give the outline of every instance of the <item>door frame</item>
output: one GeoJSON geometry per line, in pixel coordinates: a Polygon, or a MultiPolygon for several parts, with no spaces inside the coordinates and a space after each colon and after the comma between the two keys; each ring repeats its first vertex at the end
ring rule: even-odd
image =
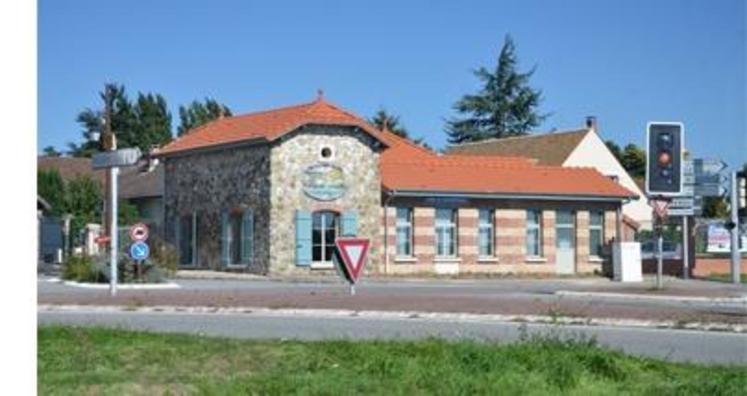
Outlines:
{"type": "Polygon", "coordinates": [[[555,272],[559,274],[573,274],[577,273],[577,267],[578,263],[577,256],[578,255],[577,248],[577,212],[574,210],[556,210],[555,233],[555,272]],[[565,229],[570,229],[571,231],[570,235],[571,239],[571,267],[570,271],[565,271],[565,265],[561,266],[560,259],[560,233],[558,232],[560,228],[565,229]],[[562,212],[570,213],[572,217],[572,220],[570,224],[566,223],[560,223],[558,214],[562,212]]]}

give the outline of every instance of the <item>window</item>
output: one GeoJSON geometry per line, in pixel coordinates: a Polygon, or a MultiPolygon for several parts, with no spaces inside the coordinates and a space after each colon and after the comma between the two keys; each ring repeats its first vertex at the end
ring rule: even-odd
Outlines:
{"type": "Polygon", "coordinates": [[[484,208],[479,210],[478,221],[478,234],[479,256],[482,257],[489,257],[494,255],[494,210],[484,208]]]}
{"type": "Polygon", "coordinates": [[[412,208],[396,208],[396,225],[397,247],[396,254],[399,256],[412,256],[413,253],[412,248],[413,243],[412,240],[412,234],[413,212],[412,208]]]}
{"type": "Polygon", "coordinates": [[[333,154],[332,149],[329,147],[323,147],[320,152],[321,158],[324,159],[331,159],[333,154]]]}
{"type": "Polygon", "coordinates": [[[191,213],[193,214],[183,215],[178,218],[177,225],[177,242],[179,257],[179,264],[183,266],[192,266],[196,265],[196,252],[197,230],[197,213],[191,213]]]}
{"type": "Polygon", "coordinates": [[[246,265],[252,263],[253,253],[253,242],[254,228],[253,213],[249,208],[242,211],[234,211],[223,215],[223,261],[225,265],[246,265]]]}
{"type": "Polygon", "coordinates": [[[602,256],[602,249],[604,241],[604,211],[591,211],[589,221],[589,240],[590,244],[589,251],[590,255],[598,257],[602,256]]]}
{"type": "Polygon", "coordinates": [[[436,239],[436,257],[452,257],[456,256],[456,227],[456,220],[457,210],[451,209],[438,208],[436,211],[435,227],[436,239]]]}
{"type": "Polygon", "coordinates": [[[313,213],[312,220],[312,260],[315,264],[332,265],[332,261],[335,247],[335,242],[338,232],[339,215],[335,212],[327,211],[318,211],[313,213]]]}
{"type": "Polygon", "coordinates": [[[532,257],[542,257],[542,249],[541,251],[542,242],[541,238],[542,232],[541,211],[537,210],[527,210],[526,233],[526,244],[527,256],[532,257]]]}

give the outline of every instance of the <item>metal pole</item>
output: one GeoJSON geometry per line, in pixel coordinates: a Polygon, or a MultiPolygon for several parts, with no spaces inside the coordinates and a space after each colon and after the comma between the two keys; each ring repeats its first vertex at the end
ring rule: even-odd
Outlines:
{"type": "Polygon", "coordinates": [[[118,247],[118,237],[117,200],[116,198],[118,194],[117,189],[117,182],[118,168],[113,166],[110,170],[111,182],[111,209],[111,228],[110,271],[110,295],[115,297],[117,286],[117,269],[118,247]]]}
{"type": "Polygon", "coordinates": [[[349,291],[350,289],[350,295],[353,296],[355,295],[355,285],[356,284],[352,283],[350,285],[349,291]]]}
{"type": "Polygon", "coordinates": [[[683,239],[683,252],[682,256],[683,260],[683,279],[689,279],[689,225],[688,216],[683,216],[683,233],[682,231],[683,239]]]}
{"type": "Polygon", "coordinates": [[[663,274],[663,232],[660,226],[659,232],[657,245],[658,245],[657,269],[656,284],[656,289],[661,289],[663,286],[663,282],[662,278],[663,274]]]}
{"type": "Polygon", "coordinates": [[[738,189],[738,183],[737,172],[733,171],[731,174],[731,221],[734,226],[730,231],[731,233],[731,263],[732,281],[735,285],[740,283],[740,264],[739,241],[739,229],[738,208],[739,204],[738,189]]]}

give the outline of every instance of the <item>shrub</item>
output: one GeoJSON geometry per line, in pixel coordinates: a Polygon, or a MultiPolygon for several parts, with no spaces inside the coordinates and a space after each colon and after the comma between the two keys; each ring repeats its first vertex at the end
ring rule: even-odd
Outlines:
{"type": "Polygon", "coordinates": [[[174,245],[167,242],[160,238],[154,237],[148,240],[151,251],[151,256],[148,261],[152,262],[163,275],[171,275],[175,273],[178,268],[178,253],[174,245]]]}
{"type": "Polygon", "coordinates": [[[71,255],[63,265],[62,275],[63,279],[81,282],[100,282],[101,274],[96,262],[92,256],[84,255],[71,255]]]}

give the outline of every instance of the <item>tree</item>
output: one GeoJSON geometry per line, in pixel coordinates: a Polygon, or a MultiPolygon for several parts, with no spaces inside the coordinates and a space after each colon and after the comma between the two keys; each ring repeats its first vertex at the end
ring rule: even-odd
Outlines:
{"type": "Polygon", "coordinates": [[[703,210],[702,215],[704,218],[715,219],[725,219],[730,217],[729,206],[726,197],[717,196],[719,197],[703,197],[703,210]]]}
{"type": "Polygon", "coordinates": [[[144,153],[148,153],[153,146],[160,146],[169,142],[172,138],[171,128],[172,116],[168,109],[166,101],[160,94],[146,93],[148,94],[138,93],[138,97],[134,107],[135,125],[134,130],[136,137],[136,145],[144,153]]]}
{"type": "Polygon", "coordinates": [[[188,105],[179,107],[180,124],[177,130],[178,136],[182,136],[189,131],[199,126],[224,116],[231,116],[232,114],[230,110],[227,106],[207,97],[204,103],[198,101],[194,101],[188,105]]]}
{"type": "Polygon", "coordinates": [[[613,141],[608,139],[605,143],[608,148],[619,162],[622,164],[622,151],[619,145],[618,145],[613,141]]]}
{"type": "Polygon", "coordinates": [[[390,114],[383,108],[377,111],[373,117],[367,121],[381,130],[386,129],[395,134],[401,137],[409,139],[409,134],[405,127],[401,124],[399,116],[390,114]]]}
{"type": "Polygon", "coordinates": [[[37,192],[51,207],[50,214],[57,216],[63,214],[66,210],[66,204],[65,183],[59,172],[55,169],[48,170],[37,170],[37,192]]]}
{"type": "Polygon", "coordinates": [[[516,70],[518,61],[515,52],[515,46],[511,36],[507,35],[500,53],[497,66],[493,72],[481,67],[473,72],[484,85],[478,93],[463,96],[453,107],[459,113],[467,116],[463,118],[453,118],[447,121],[446,131],[450,143],[455,144],[483,140],[489,138],[500,138],[523,135],[543,122],[547,115],[538,113],[537,108],[541,101],[541,91],[531,88],[528,83],[536,68],[522,74],[516,70]]]}
{"type": "MultiPolygon", "coordinates": [[[[136,118],[131,104],[126,94],[124,86],[111,83],[105,85],[104,91],[99,93],[105,109],[107,104],[110,106],[110,119],[112,131],[116,134],[118,148],[135,147],[138,142],[136,127],[136,118]]],[[[78,114],[76,121],[83,127],[84,142],[80,144],[68,143],[69,152],[72,156],[81,157],[91,157],[99,148],[99,143],[91,140],[92,133],[103,133],[104,109],[96,109],[86,108],[78,114]]]]}
{"type": "Polygon", "coordinates": [[[43,150],[43,155],[47,157],[60,157],[61,153],[56,150],[54,146],[46,146],[43,150]]]}
{"type": "Polygon", "coordinates": [[[82,175],[68,181],[66,191],[66,213],[72,214],[71,225],[71,235],[76,237],[81,229],[88,223],[98,223],[100,220],[103,199],[101,191],[98,183],[88,175],[82,175]]]}
{"type": "Polygon", "coordinates": [[[646,152],[634,144],[627,144],[622,152],[622,165],[631,176],[635,178],[641,178],[645,177],[646,171],[646,152]]]}

